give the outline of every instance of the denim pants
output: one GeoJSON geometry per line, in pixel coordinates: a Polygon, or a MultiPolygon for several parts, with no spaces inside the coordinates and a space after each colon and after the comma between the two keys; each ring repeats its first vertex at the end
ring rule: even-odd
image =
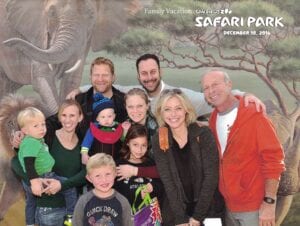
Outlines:
{"type": "MultiPolygon", "coordinates": [[[[36,196],[33,195],[30,186],[26,184],[26,183],[22,181],[22,182],[25,192],[26,199],[25,210],[26,225],[31,225],[35,223],[36,213],[36,196]]],[[[76,188],[71,188],[64,191],[59,192],[64,195],[66,206],[66,213],[69,214],[73,214],[74,209],[77,201],[77,193],[76,188]]],[[[45,174],[40,177],[45,178],[47,178],[56,179],[62,182],[66,180],[67,180],[67,178],[56,175],[54,172],[50,172],[45,174]]]]}
{"type": "MultiPolygon", "coordinates": [[[[68,214],[72,215],[74,211],[76,203],[78,198],[77,196],[77,192],[76,188],[72,188],[59,192],[64,195],[66,206],[66,210],[67,214],[68,214]]],[[[49,178],[58,180],[61,182],[62,182],[68,179],[66,177],[62,177],[57,175],[53,172],[51,172],[43,175],[44,178],[49,178]]]]}
{"type": "Polygon", "coordinates": [[[41,226],[62,226],[64,222],[64,217],[66,214],[66,209],[64,208],[55,208],[41,207],[37,207],[36,212],[36,220],[38,225],[41,226]]]}
{"type": "Polygon", "coordinates": [[[27,185],[22,179],[22,183],[25,193],[25,201],[26,199],[25,208],[25,217],[26,225],[33,225],[37,222],[35,222],[36,206],[36,196],[33,195],[31,189],[29,185],[27,185]]]}

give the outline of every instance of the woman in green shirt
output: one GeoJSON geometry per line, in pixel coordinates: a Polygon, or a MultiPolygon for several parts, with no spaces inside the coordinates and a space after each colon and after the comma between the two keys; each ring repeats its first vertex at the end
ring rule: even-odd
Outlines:
{"type": "MultiPolygon", "coordinates": [[[[81,163],[81,156],[80,151],[81,137],[76,132],[76,128],[83,118],[83,116],[80,105],[75,100],[65,100],[60,107],[58,113],[58,119],[60,123],[57,122],[57,116],[50,117],[46,120],[47,126],[47,133],[45,137],[45,141],[49,148],[50,153],[55,160],[55,164],[53,170],[57,175],[68,178],[68,179],[62,182],[54,179],[49,179],[47,188],[41,197],[37,197],[36,220],[39,226],[63,225],[64,218],[66,213],[64,196],[58,192],[73,187],[81,188],[86,183],[85,178],[86,173],[85,168],[81,163]]],[[[26,179],[23,171],[17,158],[12,159],[12,166],[14,171],[23,178],[26,179]]]]}

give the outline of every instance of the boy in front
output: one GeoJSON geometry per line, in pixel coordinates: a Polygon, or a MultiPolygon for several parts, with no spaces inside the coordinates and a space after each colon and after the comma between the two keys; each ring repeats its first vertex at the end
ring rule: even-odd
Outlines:
{"type": "Polygon", "coordinates": [[[131,216],[131,208],[126,198],[112,188],[116,175],[116,166],[112,156],[104,153],[98,153],[89,158],[86,168],[87,168],[87,180],[93,183],[94,189],[81,196],[76,205],[73,218],[73,226],[77,226],[106,225],[115,225],[132,226],[133,222],[131,216]]]}

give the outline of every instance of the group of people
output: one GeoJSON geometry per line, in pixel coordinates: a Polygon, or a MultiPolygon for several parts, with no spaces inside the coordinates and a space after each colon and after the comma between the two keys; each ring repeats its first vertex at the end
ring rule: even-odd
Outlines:
{"type": "Polygon", "coordinates": [[[113,86],[115,79],[114,65],[109,59],[101,57],[95,59],[91,65],[90,75],[91,85],[86,91],[79,93],[73,92],[69,97],[76,96],[75,100],[67,99],[60,106],[58,114],[45,119],[41,111],[34,108],[26,109],[19,113],[18,121],[21,132],[15,135],[13,144],[18,150],[18,157],[13,159],[12,164],[14,171],[21,176],[26,195],[26,225],[37,224],[41,226],[62,225],[66,215],[73,215],[73,226],[94,225],[133,225],[131,214],[132,205],[136,204],[135,192],[139,187],[144,186],[137,203],[141,203],[146,193],[160,202],[163,225],[202,226],[207,217],[221,218],[224,226],[275,226],[276,194],[281,173],[284,172],[283,151],[270,120],[265,116],[263,104],[254,95],[232,90],[232,83],[227,73],[219,70],[212,70],[204,74],[201,80],[203,93],[181,88],[171,87],[163,82],[159,59],[155,54],[144,54],[136,60],[137,77],[141,86],[135,87],[113,86]],[[198,117],[211,113],[209,120],[209,127],[196,120],[198,117]],[[87,191],[82,194],[83,185],[87,191]]]}

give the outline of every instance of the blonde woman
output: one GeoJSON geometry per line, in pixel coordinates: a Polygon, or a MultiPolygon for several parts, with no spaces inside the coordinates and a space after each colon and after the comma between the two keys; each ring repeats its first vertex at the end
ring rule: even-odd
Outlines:
{"type": "Polygon", "coordinates": [[[155,114],[158,124],[161,127],[159,133],[154,136],[152,146],[158,172],[165,188],[166,196],[162,206],[162,214],[164,225],[197,226],[203,225],[204,219],[211,216],[217,217],[222,215],[223,209],[223,201],[221,197],[216,197],[218,193],[218,164],[219,158],[216,144],[212,134],[209,128],[205,126],[200,127],[196,122],[196,114],[192,105],[180,89],[172,89],[170,90],[164,90],[157,103],[155,114]],[[219,201],[216,206],[216,201],[219,201]]]}

